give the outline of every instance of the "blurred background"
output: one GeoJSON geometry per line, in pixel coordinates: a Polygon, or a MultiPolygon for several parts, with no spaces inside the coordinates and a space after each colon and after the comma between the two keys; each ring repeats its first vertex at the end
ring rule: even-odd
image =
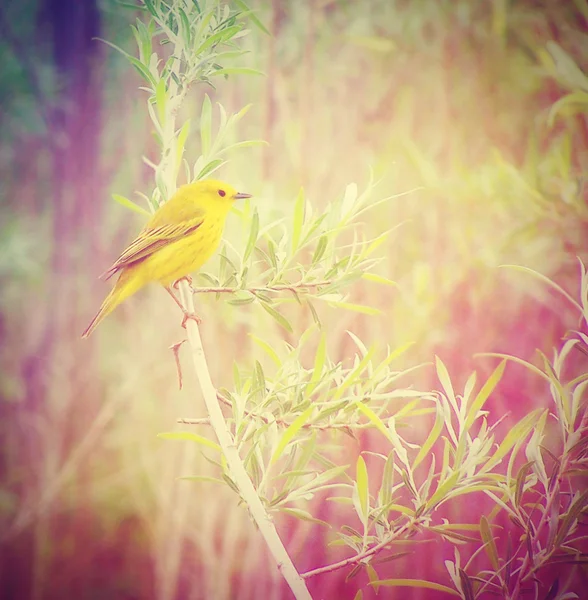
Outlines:
{"type": "MultiPolygon", "coordinates": [[[[79,337],[110,287],[97,279],[141,226],[143,218],[112,201],[111,192],[137,199],[134,191],[151,192],[153,174],[140,157],[158,158],[139,77],[122,56],[95,39],[104,38],[135,54],[130,25],[141,13],[110,0],[8,0],[0,8],[0,591],[3,598],[182,599],[249,599],[290,597],[271,567],[257,532],[231,490],[214,484],[177,481],[178,476],[213,473],[215,469],[187,444],[156,439],[157,432],[177,430],[177,417],[202,417],[204,409],[185,354],[185,390],[178,391],[176,368],[169,346],[182,339],[178,309],[160,289],[147,289],[118,309],[89,341],[79,337]]],[[[567,330],[578,326],[578,314],[570,303],[528,275],[497,268],[503,263],[528,266],[555,280],[575,298],[579,298],[578,256],[588,263],[588,212],[585,179],[588,144],[586,108],[575,102],[553,105],[579,89],[577,73],[563,55],[588,72],[588,4],[584,1],[380,0],[256,0],[251,3],[271,37],[254,28],[244,45],[251,51],[243,63],[265,71],[265,77],[232,76],[216,88],[193,88],[182,110],[197,121],[204,92],[231,111],[254,104],[239,126],[243,139],[264,138],[270,146],[236,152],[218,176],[254,196],[263,220],[289,214],[300,186],[318,210],[353,182],[365,188],[371,167],[378,182],[373,199],[402,194],[366,213],[364,228],[373,235],[400,225],[380,251],[379,273],[397,282],[398,289],[365,283],[351,289],[352,301],[381,308],[379,317],[322,309],[333,359],[348,360],[355,350],[346,329],[383,348],[416,342],[404,358],[404,367],[442,357],[459,391],[473,368],[485,377],[497,363],[473,357],[476,352],[506,352],[536,363],[538,348],[550,356],[567,330]],[[565,54],[549,54],[553,41],[565,54]]],[[[233,361],[247,369],[260,354],[248,335],[252,330],[272,344],[291,341],[313,321],[309,314],[297,312],[295,335],[284,334],[263,311],[242,309],[211,298],[200,299],[203,337],[214,382],[231,387],[233,361]]],[[[543,382],[512,364],[489,406],[497,418],[507,414],[505,425],[551,400],[543,382]]],[[[346,554],[326,546],[332,535],[313,525],[279,517],[277,523],[300,570],[321,566],[346,554]]],[[[410,558],[410,576],[443,581],[447,547],[429,543],[426,551],[410,558]]],[[[367,581],[363,574],[347,583],[342,570],[310,582],[316,598],[351,598],[367,581]]],[[[431,368],[405,384],[439,388],[431,368]]],[[[588,358],[578,352],[570,360],[575,374],[588,370],[588,358]]],[[[329,521],[331,507],[317,501],[312,512],[329,521]]],[[[198,157],[198,134],[187,145],[191,161],[198,157]]],[[[359,448],[352,439],[342,464],[352,461],[359,448]]],[[[381,575],[399,576],[397,562],[381,575]]],[[[413,589],[409,598],[433,597],[413,589]]],[[[475,523],[477,508],[467,506],[475,523]]]]}

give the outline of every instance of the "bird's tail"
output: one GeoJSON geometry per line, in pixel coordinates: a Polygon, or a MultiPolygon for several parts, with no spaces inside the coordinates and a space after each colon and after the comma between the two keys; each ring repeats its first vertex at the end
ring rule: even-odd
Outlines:
{"type": "Polygon", "coordinates": [[[103,302],[98,312],[83,333],[81,338],[87,338],[107,315],[109,315],[120,303],[140,289],[144,284],[132,267],[123,270],[115,285],[103,302]]]}

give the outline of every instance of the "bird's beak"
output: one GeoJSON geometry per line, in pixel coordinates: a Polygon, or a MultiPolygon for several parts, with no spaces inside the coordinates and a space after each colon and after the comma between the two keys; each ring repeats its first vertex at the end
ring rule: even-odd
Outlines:
{"type": "Polygon", "coordinates": [[[242,199],[251,198],[252,196],[251,194],[239,192],[235,194],[234,198],[237,199],[242,199]]]}

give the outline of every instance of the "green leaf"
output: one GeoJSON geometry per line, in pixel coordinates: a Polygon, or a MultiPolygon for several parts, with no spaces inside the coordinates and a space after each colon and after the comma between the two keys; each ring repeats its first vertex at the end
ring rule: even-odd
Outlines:
{"type": "Polygon", "coordinates": [[[117,202],[123,206],[132,210],[138,213],[146,216],[151,217],[151,213],[142,207],[133,202],[127,198],[123,196],[113,193],[112,198],[117,202]]]}
{"type": "Polygon", "coordinates": [[[498,572],[500,568],[496,544],[486,517],[483,514],[480,521],[480,531],[482,540],[485,544],[485,548],[494,570],[498,572]]]}
{"type": "Polygon", "coordinates": [[[260,300],[260,304],[265,311],[269,314],[285,329],[289,332],[293,333],[292,327],[288,320],[285,317],[269,304],[265,302],[260,300]]]}
{"type": "Polygon", "coordinates": [[[447,593],[454,596],[460,597],[460,594],[456,591],[446,586],[425,580],[413,579],[385,579],[387,580],[382,580],[369,584],[377,589],[381,586],[386,587],[410,587],[415,588],[430,589],[447,593]]]}
{"type": "Polygon", "coordinates": [[[199,180],[209,175],[218,169],[226,163],[221,159],[214,159],[205,165],[198,174],[195,179],[199,180]]]}
{"type": "Polygon", "coordinates": [[[588,506],[588,490],[585,490],[573,500],[572,504],[568,510],[563,516],[562,522],[553,543],[553,547],[557,549],[564,543],[569,532],[574,524],[578,519],[583,511],[585,511],[588,506]]]}
{"type": "Polygon", "coordinates": [[[269,146],[269,144],[267,141],[259,139],[255,139],[253,140],[247,140],[229,145],[222,149],[218,153],[219,155],[237,149],[256,146],[262,145],[269,146]]]}
{"type": "Polygon", "coordinates": [[[451,402],[453,406],[456,406],[456,402],[455,395],[449,375],[447,370],[444,364],[438,356],[435,356],[435,361],[437,374],[438,378],[444,389],[447,396],[451,402]]]}
{"type": "Polygon", "coordinates": [[[366,465],[363,458],[360,454],[357,459],[356,470],[356,484],[359,502],[360,513],[359,516],[363,523],[367,524],[369,509],[369,497],[368,474],[366,465]]]}
{"type": "Polygon", "coordinates": [[[229,67],[216,70],[210,74],[211,77],[214,76],[235,74],[254,75],[265,75],[263,72],[256,69],[245,67],[229,67]]]}
{"type": "Polygon", "coordinates": [[[363,357],[361,361],[354,367],[352,371],[348,373],[343,382],[338,386],[336,391],[333,395],[331,400],[335,401],[340,399],[349,387],[355,383],[363,371],[370,362],[375,351],[375,347],[371,347],[363,357]]]}
{"type": "Polygon", "coordinates": [[[544,411],[541,409],[536,409],[524,417],[511,428],[496,451],[482,467],[481,472],[487,472],[499,463],[517,443],[521,443],[533,428],[540,416],[544,411]]]}
{"type": "Polygon", "coordinates": [[[390,286],[398,287],[398,284],[394,281],[382,276],[372,273],[362,273],[362,279],[376,283],[382,284],[390,286]]]}
{"type": "Polygon", "coordinates": [[[139,60],[128,53],[121,48],[114,44],[108,41],[98,37],[96,39],[102,42],[121,53],[129,60],[133,66],[146,81],[151,84],[154,90],[156,86],[156,82],[148,68],[139,60]]]}
{"type": "Polygon", "coordinates": [[[331,306],[359,313],[374,316],[382,313],[379,309],[369,306],[350,303],[341,301],[331,300],[326,300],[330,307],[331,306]]]}
{"type": "Polygon", "coordinates": [[[301,520],[305,521],[310,522],[331,528],[332,527],[329,523],[314,517],[307,511],[298,508],[290,507],[280,507],[279,511],[283,513],[289,514],[301,520]]]}
{"type": "Polygon", "coordinates": [[[284,432],[281,439],[273,453],[270,461],[272,465],[278,460],[288,445],[292,440],[296,434],[308,421],[314,408],[311,404],[304,412],[300,414],[284,432]]]}
{"type": "Polygon", "coordinates": [[[243,0],[235,0],[235,4],[242,10],[246,12],[248,17],[255,26],[259,29],[266,34],[271,36],[270,32],[266,28],[255,14],[255,11],[251,10],[243,0]]]}
{"type": "Polygon", "coordinates": [[[293,219],[292,242],[291,248],[293,255],[298,248],[299,241],[301,236],[302,228],[304,222],[305,208],[305,200],[303,188],[300,188],[299,192],[295,201],[293,219]]]}
{"type": "Polygon", "coordinates": [[[326,358],[326,338],[324,334],[322,334],[316,352],[312,375],[310,380],[305,389],[304,394],[305,398],[308,399],[316,387],[322,376],[324,366],[326,358]]]}
{"type": "Polygon", "coordinates": [[[247,261],[253,250],[258,239],[259,231],[259,215],[256,208],[254,210],[251,221],[251,226],[250,233],[243,257],[243,262],[247,261]]]}
{"type": "Polygon", "coordinates": [[[515,488],[514,503],[517,508],[518,506],[519,508],[524,489],[524,485],[526,481],[526,477],[528,473],[531,469],[535,461],[530,461],[522,465],[517,475],[515,488]]]}
{"type": "Polygon", "coordinates": [[[194,54],[197,56],[203,53],[214,45],[225,41],[232,37],[241,30],[241,26],[232,26],[221,30],[216,33],[211,35],[195,50],[194,54]]]}
{"type": "Polygon", "coordinates": [[[266,342],[260,338],[249,332],[249,337],[259,346],[260,346],[276,365],[278,368],[281,364],[281,361],[278,355],[271,345],[266,342]]]}
{"type": "Polygon", "coordinates": [[[487,380],[477,395],[468,411],[464,426],[466,431],[468,431],[472,425],[477,415],[484,405],[488,398],[502,378],[505,368],[506,360],[503,360],[496,368],[487,380]]]}
{"type": "Polygon", "coordinates": [[[394,451],[391,451],[386,459],[385,465],[383,470],[381,486],[378,495],[379,503],[383,506],[388,505],[392,499],[392,490],[394,486],[394,451]]]}
{"type": "Polygon", "coordinates": [[[177,136],[176,147],[176,160],[178,167],[182,159],[185,147],[185,143],[189,134],[190,129],[191,125],[191,120],[187,119],[182,126],[177,136]]]}
{"type": "Polygon", "coordinates": [[[328,239],[326,235],[322,235],[319,240],[312,258],[311,263],[314,266],[320,261],[324,254],[328,244],[328,239]]]}
{"type": "Polygon", "coordinates": [[[207,438],[191,432],[187,432],[169,432],[157,434],[157,437],[162,439],[177,440],[184,440],[193,441],[200,444],[218,451],[221,452],[221,447],[207,438]]]}
{"type": "Polygon", "coordinates": [[[475,600],[475,596],[473,587],[471,579],[469,577],[463,569],[459,568],[459,575],[462,588],[464,594],[465,600],[475,600]]]}
{"type": "Polygon", "coordinates": [[[425,503],[428,508],[432,508],[440,502],[445,499],[448,493],[454,489],[460,477],[460,472],[455,470],[446,480],[439,484],[435,492],[431,498],[425,503]]]}
{"type": "Polygon", "coordinates": [[[368,418],[383,435],[393,443],[392,437],[389,430],[384,423],[380,418],[370,407],[358,400],[355,403],[358,410],[368,417],[368,418]]]}
{"type": "Polygon", "coordinates": [[[187,16],[184,10],[180,7],[178,7],[178,11],[180,16],[180,22],[182,30],[182,41],[185,47],[189,47],[191,44],[191,29],[189,21],[187,16]]]}
{"type": "Polygon", "coordinates": [[[160,124],[163,126],[165,122],[166,118],[167,95],[167,91],[165,81],[163,77],[159,79],[155,88],[155,100],[160,124]]]}
{"type": "Polygon", "coordinates": [[[204,156],[208,156],[210,152],[211,144],[212,118],[212,111],[211,102],[207,93],[205,95],[202,106],[200,123],[201,137],[201,154],[204,156]]]}
{"type": "Polygon", "coordinates": [[[413,469],[415,469],[429,453],[434,444],[438,438],[444,426],[444,418],[440,406],[437,406],[435,423],[427,438],[421,447],[413,463],[413,469]]]}

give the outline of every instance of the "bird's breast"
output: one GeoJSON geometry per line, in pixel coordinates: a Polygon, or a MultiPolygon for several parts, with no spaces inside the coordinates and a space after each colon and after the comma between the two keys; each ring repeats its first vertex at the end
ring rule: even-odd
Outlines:
{"type": "Polygon", "coordinates": [[[222,226],[214,223],[209,223],[205,221],[196,231],[167,245],[156,252],[146,260],[145,268],[149,271],[149,279],[155,280],[166,286],[183,277],[201,268],[204,263],[208,261],[218,246],[222,233],[222,226]]]}

